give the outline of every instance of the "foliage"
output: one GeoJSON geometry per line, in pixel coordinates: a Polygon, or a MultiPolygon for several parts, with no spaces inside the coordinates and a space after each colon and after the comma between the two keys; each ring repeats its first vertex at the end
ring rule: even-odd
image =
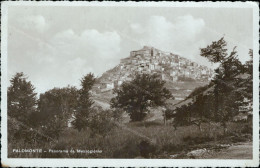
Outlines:
{"type": "Polygon", "coordinates": [[[209,45],[205,48],[202,48],[200,49],[201,51],[200,55],[209,59],[209,61],[213,62],[214,63],[223,62],[225,58],[226,58],[228,54],[227,55],[227,50],[226,48],[227,44],[225,40],[224,41],[224,37],[221,38],[221,39],[217,41],[213,41],[211,45],[209,45]]]}
{"type": "Polygon", "coordinates": [[[245,67],[246,71],[250,74],[252,75],[253,73],[253,50],[251,49],[249,49],[249,53],[248,53],[250,57],[250,60],[246,62],[245,67]]]}
{"type": "Polygon", "coordinates": [[[241,102],[243,99],[243,95],[241,95],[241,92],[237,92],[239,87],[236,81],[236,76],[244,72],[244,67],[238,59],[237,54],[236,47],[234,47],[232,52],[228,55],[226,47],[226,42],[223,37],[216,42],[212,42],[212,44],[206,47],[201,49],[201,56],[208,58],[210,62],[216,63],[220,63],[220,67],[215,70],[216,74],[212,82],[214,83],[214,91],[213,91],[215,107],[214,108],[214,120],[222,122],[224,127],[226,122],[232,118],[238,110],[238,102],[241,102]]]}
{"type": "Polygon", "coordinates": [[[210,82],[210,84],[203,86],[195,88],[187,97],[186,99],[191,98],[194,96],[195,96],[205,91],[214,84],[212,83],[214,82],[210,82]]]}
{"type": "Polygon", "coordinates": [[[112,116],[113,113],[109,110],[103,110],[101,107],[97,108],[98,107],[91,109],[91,112],[89,116],[89,122],[88,127],[91,129],[92,135],[98,134],[104,136],[105,136],[113,129],[115,125],[112,119],[113,119],[112,116]]]}
{"type": "Polygon", "coordinates": [[[24,74],[22,72],[20,73],[16,73],[12,79],[10,81],[11,85],[8,87],[7,96],[7,100],[8,128],[8,142],[15,142],[20,141],[25,143],[29,143],[33,141],[35,136],[35,135],[30,129],[33,124],[33,120],[30,118],[34,113],[36,110],[36,102],[37,104],[36,94],[34,91],[34,87],[24,74]]]}
{"type": "Polygon", "coordinates": [[[179,76],[178,79],[178,81],[182,81],[191,82],[197,81],[195,79],[188,77],[183,76],[179,76]]]}
{"type": "Polygon", "coordinates": [[[59,135],[64,129],[68,124],[68,121],[76,110],[77,109],[78,91],[75,87],[73,87],[67,86],[69,87],[59,88],[54,88],[42,94],[40,94],[40,97],[38,101],[38,111],[34,112],[30,117],[30,120],[34,121],[33,124],[34,128],[38,127],[38,131],[39,130],[44,134],[52,138],[56,139],[60,136],[59,135]]]}
{"type": "Polygon", "coordinates": [[[91,110],[93,104],[94,104],[93,100],[91,100],[90,95],[91,97],[90,91],[95,82],[95,79],[93,74],[91,73],[89,73],[81,79],[81,88],[79,91],[78,109],[75,115],[75,119],[72,122],[73,126],[80,131],[81,130],[87,127],[88,127],[89,121],[89,114],[91,110]]]}
{"type": "Polygon", "coordinates": [[[114,92],[116,95],[116,97],[111,99],[111,107],[125,110],[129,114],[132,121],[139,121],[143,120],[146,115],[148,111],[148,107],[162,106],[165,105],[165,100],[171,98],[171,94],[169,90],[164,87],[165,81],[160,80],[158,75],[154,74],[155,75],[141,74],[143,75],[137,74],[135,78],[130,82],[124,82],[119,89],[115,89],[114,92]]]}
{"type": "Polygon", "coordinates": [[[40,100],[39,98],[38,105],[39,113],[35,115],[41,116],[37,118],[39,118],[38,124],[39,123],[43,124],[48,123],[50,118],[55,118],[56,116],[56,119],[62,120],[63,124],[63,126],[66,126],[68,120],[73,114],[77,109],[78,101],[78,90],[74,87],[73,87],[67,86],[69,87],[61,88],[54,88],[40,95],[40,100]]]}
{"type": "Polygon", "coordinates": [[[26,78],[22,71],[21,73],[16,73],[14,77],[10,80],[11,84],[12,85],[8,87],[7,99],[8,107],[8,116],[12,117],[24,123],[29,124],[30,124],[28,120],[29,116],[36,110],[36,102],[37,104],[35,89],[33,85],[32,85],[30,81],[27,81],[27,76],[26,78]]]}
{"type": "MultiPolygon", "coordinates": [[[[219,41],[213,42],[205,48],[201,48],[201,56],[208,58],[211,62],[215,63],[219,63],[219,67],[215,71],[215,76],[213,80],[208,85],[201,87],[195,89],[185,100],[193,98],[193,103],[188,105],[184,105],[168,112],[168,118],[174,118],[174,126],[183,125],[195,124],[200,128],[201,122],[210,122],[208,121],[220,122],[224,128],[225,131],[227,127],[226,123],[232,120],[234,116],[238,115],[239,110],[239,106],[243,105],[243,100],[246,96],[246,98],[252,99],[252,60],[250,60],[244,65],[238,60],[237,56],[236,47],[234,47],[233,51],[228,55],[226,47],[227,44],[223,37],[219,41]],[[247,76],[249,73],[249,77],[246,78],[242,76],[247,76]]],[[[252,49],[249,53],[252,59],[252,49]]]]}
{"type": "Polygon", "coordinates": [[[116,109],[112,109],[112,116],[113,120],[117,122],[121,122],[122,120],[123,110],[122,109],[114,108],[116,109]]]}
{"type": "Polygon", "coordinates": [[[245,84],[244,84],[245,86],[244,89],[245,87],[244,92],[247,93],[249,94],[244,94],[246,98],[251,99],[252,101],[253,97],[253,86],[252,88],[253,84],[253,51],[251,48],[249,51],[250,60],[246,62],[245,67],[245,73],[249,74],[248,78],[246,79],[245,80],[245,84]]]}
{"type": "Polygon", "coordinates": [[[55,115],[48,119],[48,122],[45,122],[44,125],[42,125],[40,129],[43,134],[53,139],[58,139],[60,135],[62,132],[66,127],[64,124],[63,120],[63,116],[61,115],[55,115]]]}
{"type": "Polygon", "coordinates": [[[180,107],[178,107],[176,108],[174,112],[175,112],[173,116],[174,120],[174,126],[176,129],[177,124],[179,126],[188,125],[190,120],[190,109],[191,111],[190,107],[192,106],[184,105],[180,107]]]}
{"type": "Polygon", "coordinates": [[[53,143],[45,142],[41,144],[34,144],[36,143],[27,144],[19,142],[8,145],[8,149],[9,157],[28,158],[41,158],[45,157],[50,158],[136,158],[141,156],[145,157],[160,158],[167,158],[171,155],[188,151],[189,149],[203,145],[203,143],[207,143],[205,147],[212,146],[214,139],[219,142],[226,141],[225,143],[232,143],[230,140],[233,135],[237,134],[242,138],[241,129],[245,123],[233,123],[227,122],[229,129],[225,137],[220,129],[221,127],[218,122],[209,124],[203,123],[201,127],[201,132],[195,125],[186,126],[182,126],[175,131],[171,126],[164,126],[163,124],[152,127],[142,127],[129,124],[128,128],[141,133],[145,135],[156,139],[156,144],[144,145],[143,149],[140,144],[143,144],[144,139],[130,132],[120,128],[113,129],[107,136],[91,136],[91,131],[78,131],[72,128],[65,130],[59,137],[58,141],[53,143]],[[47,152],[45,153],[13,153],[12,149],[38,149],[40,145],[42,149],[82,149],[94,149],[102,150],[102,153],[83,154],[75,153],[62,153],[60,154],[47,152]]]}
{"type": "Polygon", "coordinates": [[[165,114],[166,120],[169,120],[174,117],[174,110],[172,110],[168,108],[165,110],[165,114]]]}

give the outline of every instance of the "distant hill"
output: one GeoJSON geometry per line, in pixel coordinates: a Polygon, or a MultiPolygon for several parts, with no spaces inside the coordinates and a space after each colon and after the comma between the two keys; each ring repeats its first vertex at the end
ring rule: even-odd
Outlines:
{"type": "MultiPolygon", "coordinates": [[[[131,81],[138,72],[139,74],[146,73],[152,74],[156,73],[160,75],[161,79],[166,81],[166,86],[172,93],[173,97],[175,97],[175,100],[168,100],[170,104],[174,104],[178,103],[182,101],[196,88],[207,85],[213,76],[213,70],[205,66],[200,65],[197,63],[185,58],[175,54],[167,52],[162,51],[158,49],[152,47],[144,46],[142,49],[130,52],[130,56],[125,58],[121,59],[118,65],[102,74],[102,76],[97,79],[97,82],[92,89],[95,102],[105,108],[109,108],[109,101],[113,96],[112,89],[120,86],[124,82],[131,81]]],[[[151,120],[156,119],[161,111],[157,109],[158,110],[151,110],[151,120]]]]}
{"type": "Polygon", "coordinates": [[[130,52],[130,56],[120,60],[120,64],[102,74],[102,76],[96,81],[98,81],[93,90],[103,92],[111,90],[116,87],[120,86],[124,81],[128,81],[132,80],[137,73],[141,74],[143,73],[147,73],[151,74],[155,73],[160,74],[161,78],[162,79],[169,83],[188,82],[208,82],[212,78],[213,74],[213,70],[205,66],[200,65],[185,58],[175,54],[167,52],[162,51],[158,49],[152,47],[144,46],[142,49],[130,52]]]}

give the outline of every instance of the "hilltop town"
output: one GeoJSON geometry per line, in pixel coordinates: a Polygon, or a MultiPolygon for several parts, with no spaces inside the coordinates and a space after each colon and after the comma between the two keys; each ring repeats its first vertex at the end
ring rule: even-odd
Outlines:
{"type": "Polygon", "coordinates": [[[114,68],[105,72],[98,80],[98,83],[93,86],[93,91],[97,93],[104,92],[111,90],[121,85],[125,81],[129,81],[133,79],[134,75],[138,73],[140,74],[147,73],[151,74],[155,73],[159,74],[162,80],[169,82],[175,83],[179,81],[195,81],[206,82],[210,81],[213,76],[213,70],[205,66],[200,65],[185,58],[175,54],[169,52],[165,52],[160,50],[153,47],[144,46],[142,49],[130,52],[130,56],[126,58],[120,60],[120,64],[114,68]]]}

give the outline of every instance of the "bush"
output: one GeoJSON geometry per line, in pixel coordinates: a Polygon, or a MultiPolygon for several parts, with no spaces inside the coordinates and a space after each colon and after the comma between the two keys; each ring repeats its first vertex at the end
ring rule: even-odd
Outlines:
{"type": "Polygon", "coordinates": [[[132,122],[128,124],[129,126],[142,127],[159,127],[163,125],[163,123],[156,121],[144,121],[142,122],[132,122]]]}
{"type": "Polygon", "coordinates": [[[241,130],[241,133],[247,134],[251,134],[252,136],[252,130],[253,132],[252,128],[252,124],[247,124],[243,126],[241,130]]]}
{"type": "Polygon", "coordinates": [[[142,140],[138,146],[140,151],[140,155],[145,158],[147,158],[151,157],[151,156],[155,151],[156,150],[155,146],[150,144],[148,141],[142,140]]]}
{"type": "Polygon", "coordinates": [[[92,134],[92,135],[97,134],[104,136],[106,136],[115,126],[114,121],[113,123],[112,112],[109,110],[102,110],[102,108],[97,108],[99,109],[93,109],[91,114],[90,115],[89,119],[89,123],[88,125],[91,130],[92,134]]]}
{"type": "Polygon", "coordinates": [[[165,100],[166,100],[172,97],[171,92],[164,86],[165,82],[165,81],[161,80],[159,75],[157,74],[150,75],[148,74],[136,74],[136,75],[132,81],[128,82],[124,82],[118,89],[114,89],[115,97],[111,99],[111,103],[110,103],[112,108],[122,109],[128,113],[131,119],[131,121],[141,121],[145,118],[149,111],[149,107],[154,107],[161,106],[165,105],[165,100]]]}
{"type": "Polygon", "coordinates": [[[134,158],[140,155],[138,146],[137,142],[130,140],[132,141],[128,140],[127,140],[125,144],[122,148],[116,149],[113,153],[113,158],[134,158]]]}
{"type": "Polygon", "coordinates": [[[56,139],[57,140],[62,132],[65,128],[65,127],[61,118],[60,119],[60,115],[56,115],[52,118],[51,118],[42,125],[39,130],[40,131],[45,135],[53,139],[56,139]]]}
{"type": "Polygon", "coordinates": [[[213,140],[213,138],[209,137],[198,136],[194,137],[189,136],[185,137],[183,139],[184,142],[190,145],[203,143],[208,142],[213,140]]]}
{"type": "Polygon", "coordinates": [[[166,152],[176,153],[184,150],[182,149],[185,149],[185,146],[183,145],[177,145],[173,143],[168,143],[170,144],[166,144],[162,146],[162,151],[168,151],[166,152]]]}
{"type": "Polygon", "coordinates": [[[129,123],[126,127],[133,131],[129,131],[123,128],[117,127],[112,127],[109,132],[105,133],[105,127],[107,126],[107,122],[102,122],[100,121],[107,121],[101,118],[96,116],[97,119],[93,120],[97,123],[100,122],[103,127],[95,127],[99,133],[93,134],[93,128],[89,128],[79,131],[73,128],[67,128],[62,131],[57,141],[58,142],[50,142],[46,141],[30,143],[24,143],[24,141],[9,141],[8,148],[8,156],[13,157],[33,158],[37,157],[52,158],[135,158],[139,157],[146,158],[167,158],[172,154],[181,154],[194,149],[201,148],[201,146],[212,145],[212,143],[207,143],[214,140],[214,136],[219,143],[227,144],[249,140],[251,136],[247,134],[244,135],[238,132],[241,130],[241,124],[233,123],[228,123],[228,131],[226,135],[223,135],[223,131],[221,130],[219,124],[215,124],[211,123],[210,128],[208,124],[203,123],[201,131],[198,130],[196,126],[193,125],[180,127],[176,131],[170,126],[152,126],[148,127],[140,126],[136,123],[129,123]],[[12,153],[13,148],[23,148],[28,149],[32,148],[53,149],[68,150],[72,149],[89,150],[102,150],[102,153],[83,154],[79,153],[72,154],[62,153],[50,153],[46,152],[41,154],[37,153],[26,154],[18,153],[12,153]],[[154,143],[149,142],[143,137],[138,135],[142,135],[152,139],[154,143]],[[100,133],[104,130],[104,134],[100,133]],[[137,131],[137,134],[133,133],[137,131]]]}

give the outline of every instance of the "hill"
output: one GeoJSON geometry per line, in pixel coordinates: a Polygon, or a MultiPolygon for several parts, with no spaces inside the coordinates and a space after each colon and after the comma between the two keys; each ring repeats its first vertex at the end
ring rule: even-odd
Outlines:
{"type": "MultiPolygon", "coordinates": [[[[205,66],[200,65],[197,63],[175,54],[163,51],[152,47],[144,46],[142,49],[130,52],[130,56],[127,57],[120,60],[120,64],[102,74],[102,76],[98,78],[96,83],[93,87],[92,91],[95,102],[105,108],[109,108],[109,103],[110,99],[114,96],[112,92],[113,89],[118,87],[124,82],[131,81],[137,73],[141,74],[143,73],[147,73],[151,74],[156,73],[160,75],[161,79],[166,81],[166,87],[170,90],[172,94],[175,98],[174,100],[169,100],[169,104],[175,104],[183,100],[196,88],[207,85],[213,76],[213,70],[205,66]]],[[[159,114],[153,114],[150,116],[156,116],[159,114]]],[[[150,110],[155,113],[156,110],[150,110]]],[[[161,113],[159,109],[157,113],[161,113]]]]}
{"type": "Polygon", "coordinates": [[[142,49],[130,52],[130,56],[120,60],[120,64],[102,74],[102,76],[98,78],[98,82],[94,85],[93,90],[96,93],[104,93],[109,91],[115,88],[120,86],[123,82],[132,80],[136,74],[148,73],[152,74],[155,73],[160,74],[162,80],[165,80],[169,89],[171,90],[175,97],[181,99],[189,94],[183,92],[190,92],[193,90],[194,82],[196,87],[207,84],[213,76],[213,70],[205,66],[199,65],[199,64],[178,55],[171,53],[162,51],[158,49],[152,47],[144,46],[142,49]],[[188,86],[191,84],[193,86],[188,86]]]}

